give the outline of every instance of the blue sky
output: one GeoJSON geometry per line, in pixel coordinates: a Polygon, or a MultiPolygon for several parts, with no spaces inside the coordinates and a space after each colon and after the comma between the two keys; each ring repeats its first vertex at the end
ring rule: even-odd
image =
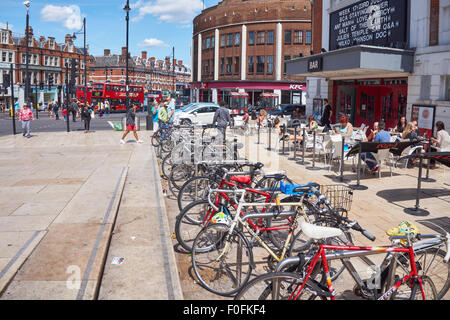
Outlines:
{"type": "MultiPolygon", "coordinates": [[[[63,42],[66,34],[76,32],[82,29],[82,19],[86,16],[87,26],[87,42],[90,46],[91,54],[102,55],[104,49],[110,49],[112,54],[118,54],[125,45],[126,33],[125,13],[123,9],[127,0],[31,0],[30,15],[30,24],[33,28],[35,37],[44,36],[54,36],[58,42],[63,42]]],[[[140,55],[142,51],[147,51],[149,57],[163,58],[172,55],[172,47],[175,46],[175,59],[181,59],[187,65],[191,65],[190,50],[192,35],[192,19],[201,12],[203,5],[203,0],[130,0],[130,5],[133,9],[130,13],[130,24],[129,43],[131,55],[140,55]]],[[[22,0],[0,0],[1,4],[0,17],[0,27],[5,27],[7,22],[14,33],[23,35],[25,30],[25,23],[26,9],[22,0]]],[[[219,0],[204,0],[205,7],[215,5],[219,0]]],[[[83,46],[83,36],[79,35],[75,42],[77,46],[83,46]]]]}

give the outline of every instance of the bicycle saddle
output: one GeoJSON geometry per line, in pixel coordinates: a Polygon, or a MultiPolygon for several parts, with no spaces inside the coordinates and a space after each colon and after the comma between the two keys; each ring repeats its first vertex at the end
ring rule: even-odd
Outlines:
{"type": "Polygon", "coordinates": [[[324,239],[332,237],[343,236],[343,231],[337,228],[319,226],[311,224],[305,222],[303,218],[301,218],[302,222],[301,223],[301,229],[307,237],[311,238],[312,239],[324,239]]]}
{"type": "Polygon", "coordinates": [[[252,181],[251,176],[231,176],[230,179],[232,181],[242,184],[246,185],[250,185],[252,181]]]}
{"type": "Polygon", "coordinates": [[[254,164],[249,165],[251,166],[256,170],[262,169],[261,168],[265,165],[260,162],[258,162],[254,164]]]}

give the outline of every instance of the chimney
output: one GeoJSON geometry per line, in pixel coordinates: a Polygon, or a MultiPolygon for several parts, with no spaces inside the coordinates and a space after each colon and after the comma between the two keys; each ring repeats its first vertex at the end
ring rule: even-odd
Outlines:
{"type": "Polygon", "coordinates": [[[126,57],[127,53],[127,48],[126,47],[122,47],[122,54],[121,55],[125,57],[126,57]]]}
{"type": "Polygon", "coordinates": [[[67,43],[72,42],[72,38],[70,34],[66,34],[65,39],[65,43],[67,43]]]}
{"type": "Polygon", "coordinates": [[[104,56],[109,56],[110,54],[110,49],[104,49],[104,56]]]}
{"type": "Polygon", "coordinates": [[[173,65],[177,65],[177,60],[175,59],[173,59],[173,65]]]}
{"type": "Polygon", "coordinates": [[[146,61],[147,57],[147,51],[142,51],[142,59],[145,59],[146,61]]]}
{"type": "Polygon", "coordinates": [[[150,59],[153,63],[154,62],[156,61],[155,57],[151,57],[150,59]]]}
{"type": "Polygon", "coordinates": [[[39,41],[40,42],[44,42],[45,41],[45,37],[44,36],[40,36],[39,41]]]}
{"type": "Polygon", "coordinates": [[[179,67],[183,66],[183,61],[181,60],[178,61],[178,66],[181,66],[179,67]]]}

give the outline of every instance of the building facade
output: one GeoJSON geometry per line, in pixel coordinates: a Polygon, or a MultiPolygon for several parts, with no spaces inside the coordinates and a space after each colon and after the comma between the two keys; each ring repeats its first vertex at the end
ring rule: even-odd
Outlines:
{"type": "MultiPolygon", "coordinates": [[[[183,64],[183,61],[174,59],[167,57],[163,60],[157,59],[154,57],[147,58],[147,51],[143,51],[140,56],[130,56],[128,63],[128,74],[130,85],[143,85],[147,91],[177,92],[180,95],[180,88],[184,88],[190,81],[191,76],[190,69],[183,64]]],[[[126,80],[126,47],[123,47],[120,55],[112,54],[109,49],[104,49],[104,56],[97,56],[93,57],[89,72],[92,83],[99,82],[118,83],[125,84],[126,80]]]]}
{"type": "Polygon", "coordinates": [[[193,20],[192,59],[192,83],[193,95],[196,101],[212,101],[217,103],[226,100],[231,91],[247,92],[249,96],[249,104],[256,104],[261,94],[265,92],[276,93],[279,97],[279,104],[302,103],[302,93],[305,89],[305,77],[286,74],[285,62],[297,57],[310,54],[312,38],[311,29],[311,6],[309,0],[283,0],[279,1],[271,0],[260,1],[252,0],[223,0],[215,6],[205,9],[193,20]]]}
{"type": "MultiPolygon", "coordinates": [[[[29,57],[30,91],[30,99],[34,105],[56,101],[63,98],[66,76],[71,80],[71,72],[65,68],[66,61],[70,65],[72,59],[76,60],[79,66],[76,73],[75,82],[78,86],[84,82],[84,48],[75,47],[71,35],[67,34],[63,43],[58,43],[54,37],[50,37],[46,38],[42,36],[38,38],[34,37],[33,29],[29,26],[29,57]],[[49,88],[48,81],[50,74],[53,78],[53,85],[49,88]],[[44,85],[42,90],[41,84],[44,85]]],[[[11,65],[13,66],[13,70],[12,81],[14,85],[14,93],[15,101],[19,100],[21,106],[25,100],[24,95],[25,95],[26,43],[25,36],[15,36],[10,29],[0,29],[0,84],[3,84],[3,79],[6,74],[10,75],[11,65]]],[[[11,90],[9,89],[7,93],[0,96],[0,100],[6,105],[10,105],[11,90]]],[[[89,66],[89,55],[86,62],[89,66]]],[[[88,56],[88,47],[85,52],[88,56]]]]}
{"type": "Polygon", "coordinates": [[[374,122],[384,120],[388,127],[394,127],[400,117],[405,116],[408,121],[417,119],[422,134],[432,135],[435,121],[441,120],[450,128],[450,1],[442,0],[425,0],[421,1],[401,0],[372,0],[368,1],[346,0],[313,0],[313,21],[322,23],[314,23],[313,34],[315,41],[313,47],[314,55],[296,59],[288,64],[288,74],[307,76],[307,113],[319,115],[324,98],[328,98],[333,107],[333,121],[337,121],[338,117],[342,114],[349,116],[352,123],[357,126],[364,124],[372,126],[374,122]]]}

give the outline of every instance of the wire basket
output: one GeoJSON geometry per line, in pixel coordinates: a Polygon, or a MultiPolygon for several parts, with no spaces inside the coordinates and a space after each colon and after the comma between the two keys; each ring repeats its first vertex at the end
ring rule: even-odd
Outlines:
{"type": "Polygon", "coordinates": [[[322,185],[320,191],[330,202],[331,206],[335,209],[339,211],[343,211],[349,212],[351,209],[353,194],[353,190],[346,186],[340,185],[322,185]]]}

